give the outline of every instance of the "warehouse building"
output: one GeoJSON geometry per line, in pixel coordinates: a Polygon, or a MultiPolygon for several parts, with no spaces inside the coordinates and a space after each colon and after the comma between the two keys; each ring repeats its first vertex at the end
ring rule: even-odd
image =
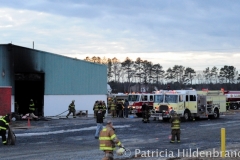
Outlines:
{"type": "MultiPolygon", "coordinates": [[[[23,114],[27,113],[30,99],[33,99],[38,110],[38,116],[55,116],[67,110],[72,100],[75,100],[75,106],[76,110],[88,110],[89,115],[93,113],[93,105],[96,100],[102,100],[106,102],[107,98],[107,67],[104,65],[93,63],[77,59],[63,56],[38,50],[23,47],[11,44],[0,44],[0,87],[11,87],[11,112],[15,112],[14,102],[17,102],[19,106],[19,113],[23,114]]],[[[0,109],[1,111],[1,104],[0,109]]]]}

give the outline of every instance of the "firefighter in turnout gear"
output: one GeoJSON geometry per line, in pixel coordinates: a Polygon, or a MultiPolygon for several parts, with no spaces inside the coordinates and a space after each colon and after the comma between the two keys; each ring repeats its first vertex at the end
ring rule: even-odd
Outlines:
{"type": "Polygon", "coordinates": [[[146,103],[143,103],[142,108],[142,119],[143,117],[142,121],[145,123],[149,123],[149,121],[150,113],[148,112],[150,112],[149,107],[146,103]]]}
{"type": "Polygon", "coordinates": [[[35,105],[33,99],[30,100],[29,109],[29,113],[31,114],[32,112],[35,116],[36,113],[35,112],[35,105]]]}
{"type": "Polygon", "coordinates": [[[103,118],[105,118],[106,111],[107,109],[105,101],[103,101],[102,105],[103,103],[103,108],[102,115],[103,113],[103,118]]]}
{"type": "Polygon", "coordinates": [[[226,102],[226,110],[229,110],[230,108],[230,102],[226,102]]]}
{"type": "Polygon", "coordinates": [[[103,104],[102,101],[99,101],[97,108],[98,108],[98,112],[100,109],[102,112],[103,108],[103,104]]]}
{"type": "Polygon", "coordinates": [[[97,101],[95,101],[93,108],[94,113],[94,117],[95,119],[98,112],[99,108],[98,109],[99,102],[97,101]]]}
{"type": "Polygon", "coordinates": [[[114,98],[110,103],[110,108],[113,119],[114,118],[116,117],[116,104],[114,98]]]}
{"type": "Polygon", "coordinates": [[[171,126],[171,131],[172,137],[170,143],[174,143],[175,141],[175,137],[177,137],[177,142],[180,142],[180,132],[181,134],[180,129],[180,117],[176,114],[178,113],[174,112],[173,115],[170,120],[171,126]]]}
{"type": "Polygon", "coordinates": [[[73,114],[73,118],[76,118],[75,111],[76,113],[75,107],[75,103],[74,105],[75,100],[72,100],[72,101],[68,107],[69,112],[66,117],[67,119],[68,117],[72,112],[73,114]]]}
{"type": "Polygon", "coordinates": [[[102,129],[102,131],[100,133],[99,140],[100,150],[104,151],[105,155],[103,159],[101,160],[113,160],[113,152],[115,149],[115,145],[117,145],[119,147],[123,147],[123,146],[120,141],[117,137],[114,130],[116,130],[113,127],[113,123],[110,121],[108,121],[106,127],[102,129]]]}
{"type": "Polygon", "coordinates": [[[107,102],[107,106],[108,114],[112,113],[110,111],[111,98],[108,98],[107,102]]]}
{"type": "Polygon", "coordinates": [[[6,114],[8,115],[2,117],[1,119],[0,117],[0,134],[2,138],[2,143],[5,145],[7,145],[6,132],[6,131],[9,127],[10,118],[10,114],[6,114]]]}

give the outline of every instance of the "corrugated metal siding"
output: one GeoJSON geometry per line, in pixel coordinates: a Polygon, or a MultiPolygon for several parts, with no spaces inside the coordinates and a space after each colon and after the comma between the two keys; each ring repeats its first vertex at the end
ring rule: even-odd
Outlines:
{"type": "Polygon", "coordinates": [[[45,73],[45,95],[98,95],[107,94],[107,67],[104,65],[97,64],[63,56],[37,50],[22,47],[13,45],[0,45],[0,71],[4,69],[12,71],[12,75],[5,79],[0,78],[0,85],[7,86],[13,86],[14,91],[14,69],[16,73],[17,72],[36,72],[45,73]],[[9,64],[14,64],[14,68],[11,69],[9,64]],[[10,46],[11,50],[8,54],[6,53],[10,46]],[[11,54],[14,57],[4,57],[11,54]],[[4,61],[8,59],[10,61],[4,61]],[[14,60],[14,62],[9,62],[14,60]]]}
{"type": "Polygon", "coordinates": [[[46,54],[45,63],[45,94],[55,95],[58,94],[58,95],[71,94],[76,95],[87,94],[91,95],[96,94],[107,94],[106,84],[107,86],[107,67],[103,65],[96,64],[83,61],[79,60],[56,55],[52,54],[46,54]]]}
{"type": "Polygon", "coordinates": [[[11,54],[9,54],[9,48],[5,46],[1,46],[0,44],[0,86],[13,86],[13,61],[12,63],[10,56],[11,58],[11,54]],[[4,73],[4,77],[3,75],[4,73]]]}

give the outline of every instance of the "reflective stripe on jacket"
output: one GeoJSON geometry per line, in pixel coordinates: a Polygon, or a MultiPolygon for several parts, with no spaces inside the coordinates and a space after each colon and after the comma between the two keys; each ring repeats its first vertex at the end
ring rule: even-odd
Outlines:
{"type": "Polygon", "coordinates": [[[99,109],[98,104],[95,104],[94,107],[94,111],[98,111],[99,109]]]}
{"type": "Polygon", "coordinates": [[[112,102],[110,105],[110,110],[116,110],[116,105],[112,102]]]}
{"type": "Polygon", "coordinates": [[[5,119],[5,117],[4,117],[0,119],[0,130],[6,130],[7,129],[9,124],[5,119]]]}
{"type": "Polygon", "coordinates": [[[107,124],[106,128],[102,129],[102,132],[101,130],[99,138],[100,148],[98,149],[102,150],[107,151],[105,150],[111,151],[115,150],[115,143],[118,147],[119,145],[120,147],[121,143],[118,139],[113,129],[114,128],[112,128],[108,125],[107,124]]]}
{"type": "Polygon", "coordinates": [[[99,104],[98,107],[99,110],[103,110],[103,105],[99,104]]]}
{"type": "Polygon", "coordinates": [[[29,110],[34,111],[35,111],[35,104],[33,103],[32,102],[29,106],[29,110]]]}
{"type": "Polygon", "coordinates": [[[174,115],[170,120],[171,124],[172,122],[171,129],[180,129],[180,118],[179,117],[174,115]]]}
{"type": "Polygon", "coordinates": [[[103,104],[103,110],[105,111],[107,109],[105,104],[103,104]]]}
{"type": "Polygon", "coordinates": [[[71,103],[68,108],[70,110],[75,110],[75,105],[72,103],[71,103]]]}

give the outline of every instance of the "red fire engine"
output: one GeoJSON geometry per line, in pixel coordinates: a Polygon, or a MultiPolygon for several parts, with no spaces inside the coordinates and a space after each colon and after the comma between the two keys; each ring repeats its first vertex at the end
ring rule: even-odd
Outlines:
{"type": "Polygon", "coordinates": [[[240,108],[240,91],[224,91],[224,93],[226,97],[227,109],[233,109],[235,110],[240,108]]]}
{"type": "Polygon", "coordinates": [[[130,93],[132,94],[128,94],[129,107],[133,114],[135,114],[139,117],[143,116],[142,115],[142,107],[143,103],[147,103],[147,104],[151,110],[153,108],[154,96],[154,94],[146,93],[130,93]]]}

